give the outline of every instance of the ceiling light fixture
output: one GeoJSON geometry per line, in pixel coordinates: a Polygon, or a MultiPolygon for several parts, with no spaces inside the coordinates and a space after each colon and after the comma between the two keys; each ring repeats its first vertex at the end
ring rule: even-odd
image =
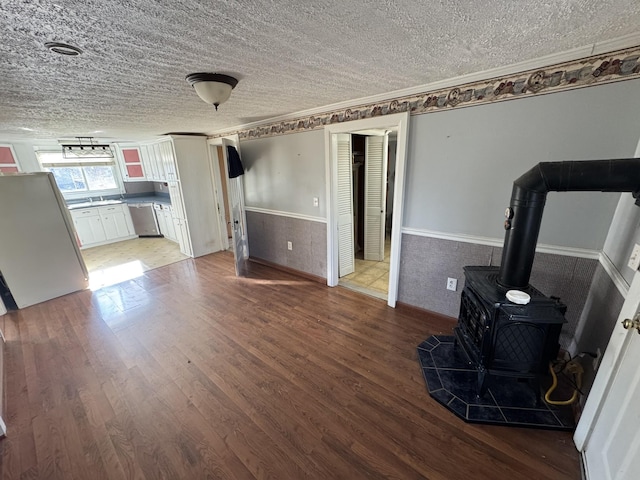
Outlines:
{"type": "Polygon", "coordinates": [[[81,54],[82,50],[79,48],[65,43],[57,42],[47,42],[43,45],[52,52],[68,56],[76,56],[81,54]]]}
{"type": "Polygon", "coordinates": [[[228,75],[215,73],[194,73],[186,76],[186,79],[193,87],[200,98],[207,103],[213,104],[217,112],[219,105],[223,103],[230,97],[232,90],[238,83],[237,79],[228,75]]]}
{"type": "Polygon", "coordinates": [[[68,143],[61,141],[62,152],[65,159],[92,158],[113,158],[114,155],[109,144],[100,144],[94,143],[93,137],[76,137],[79,141],[76,143],[68,143]]]}

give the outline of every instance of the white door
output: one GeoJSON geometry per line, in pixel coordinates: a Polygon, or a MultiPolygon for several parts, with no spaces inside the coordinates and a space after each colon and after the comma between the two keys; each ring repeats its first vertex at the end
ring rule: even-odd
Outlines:
{"type": "Polygon", "coordinates": [[[365,144],[365,208],[364,231],[364,260],[384,261],[385,227],[386,195],[386,177],[388,158],[388,135],[382,136],[367,136],[365,144]]]}
{"type": "Polygon", "coordinates": [[[236,271],[236,276],[245,276],[248,270],[248,260],[249,256],[248,237],[246,226],[246,216],[244,204],[243,177],[241,176],[232,179],[228,177],[228,165],[227,146],[234,146],[240,154],[238,137],[234,138],[223,138],[222,140],[224,163],[225,167],[228,197],[232,224],[232,232],[233,248],[236,271]]]}
{"type": "Polygon", "coordinates": [[[338,253],[339,257],[338,268],[338,276],[342,277],[354,272],[355,268],[354,223],[353,211],[352,184],[352,159],[351,134],[337,134],[335,137],[337,148],[337,202],[338,224],[338,253]]]}
{"type": "Polygon", "coordinates": [[[640,477],[640,330],[633,329],[625,330],[622,324],[623,320],[637,318],[640,308],[640,273],[636,272],[631,286],[606,350],[599,370],[588,398],[574,437],[577,446],[582,452],[587,480],[636,480],[640,477]]]}

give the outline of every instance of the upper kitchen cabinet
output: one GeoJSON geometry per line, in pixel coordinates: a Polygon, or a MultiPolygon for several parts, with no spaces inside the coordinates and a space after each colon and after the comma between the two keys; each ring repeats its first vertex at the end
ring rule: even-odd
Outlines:
{"type": "Polygon", "coordinates": [[[144,167],[146,175],[146,180],[164,182],[177,180],[174,152],[171,139],[164,139],[150,143],[142,144],[140,147],[142,163],[144,167]]]}
{"type": "Polygon", "coordinates": [[[0,145],[0,174],[14,173],[18,173],[20,170],[15,153],[10,145],[0,145]]]}
{"type": "Polygon", "coordinates": [[[118,146],[117,150],[120,155],[122,176],[125,181],[142,181],[147,180],[145,173],[145,169],[143,165],[141,152],[139,147],[130,147],[118,146]]]}

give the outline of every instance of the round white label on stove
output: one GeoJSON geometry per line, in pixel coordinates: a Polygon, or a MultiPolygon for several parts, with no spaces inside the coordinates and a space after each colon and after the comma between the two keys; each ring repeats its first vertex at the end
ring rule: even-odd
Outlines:
{"type": "Polygon", "coordinates": [[[528,294],[522,291],[516,290],[509,290],[506,294],[507,299],[512,302],[518,304],[525,305],[529,303],[531,298],[528,294]]]}

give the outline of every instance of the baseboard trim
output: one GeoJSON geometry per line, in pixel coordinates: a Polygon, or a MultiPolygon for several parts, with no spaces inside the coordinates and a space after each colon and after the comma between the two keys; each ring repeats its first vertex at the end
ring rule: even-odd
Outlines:
{"type": "MultiPolygon", "coordinates": [[[[403,302],[397,301],[396,304],[396,310],[404,314],[422,316],[427,316],[433,319],[450,323],[452,328],[457,323],[457,319],[453,317],[429,310],[403,302]]],[[[451,332],[446,333],[451,335],[451,332]]]]}
{"type": "Polygon", "coordinates": [[[325,278],[306,272],[275,263],[262,259],[255,257],[249,257],[249,261],[278,270],[307,279],[308,280],[312,281],[326,285],[327,281],[325,278]]]}

